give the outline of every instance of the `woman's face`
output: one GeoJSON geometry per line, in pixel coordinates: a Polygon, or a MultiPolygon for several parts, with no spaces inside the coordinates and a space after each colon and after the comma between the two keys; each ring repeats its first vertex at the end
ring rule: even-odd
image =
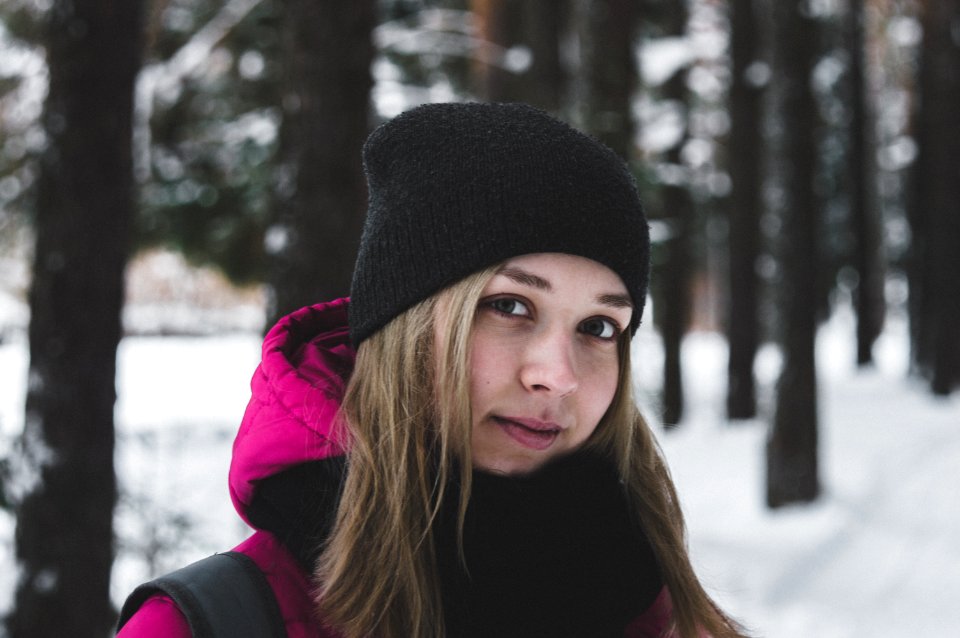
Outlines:
{"type": "Polygon", "coordinates": [[[521,474],[535,470],[550,460],[578,449],[592,434],[614,397],[618,378],[618,336],[629,327],[633,306],[624,284],[612,270],[590,259],[565,254],[540,253],[509,259],[486,286],[482,294],[471,339],[470,372],[473,465],[477,468],[507,474],[521,474]]]}

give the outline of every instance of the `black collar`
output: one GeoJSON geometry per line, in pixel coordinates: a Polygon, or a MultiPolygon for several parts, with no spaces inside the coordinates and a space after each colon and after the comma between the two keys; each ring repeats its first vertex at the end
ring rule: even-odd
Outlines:
{"type": "MultiPolygon", "coordinates": [[[[435,538],[448,636],[540,636],[585,637],[622,636],[624,627],[652,603],[663,584],[651,546],[629,512],[623,490],[615,472],[605,460],[588,453],[577,453],[552,463],[530,475],[510,477],[475,471],[463,536],[466,571],[460,563],[456,546],[456,497],[447,500],[437,524],[435,538]]],[[[253,524],[276,534],[310,573],[323,540],[329,532],[338,499],[345,461],[340,457],[303,464],[261,482],[249,514],[253,524]]]]}

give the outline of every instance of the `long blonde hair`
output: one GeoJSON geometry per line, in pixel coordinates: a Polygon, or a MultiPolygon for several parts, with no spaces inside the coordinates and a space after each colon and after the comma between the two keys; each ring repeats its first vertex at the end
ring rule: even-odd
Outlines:
{"type": "MultiPolygon", "coordinates": [[[[404,312],[361,344],[340,414],[349,442],[346,479],[335,523],[317,566],[318,604],[323,620],[348,638],[439,638],[445,634],[438,570],[434,548],[433,525],[456,467],[460,486],[458,528],[460,534],[471,488],[471,464],[456,461],[470,458],[469,343],[475,314],[483,289],[499,266],[493,266],[466,278],[404,312]]],[[[635,514],[652,544],[673,602],[673,636],[697,638],[702,630],[717,638],[741,636],[737,627],[707,595],[693,571],[686,548],[684,520],[672,480],[654,436],[632,399],[628,333],[619,344],[620,373],[614,399],[587,445],[605,454],[617,468],[635,514]]]]}

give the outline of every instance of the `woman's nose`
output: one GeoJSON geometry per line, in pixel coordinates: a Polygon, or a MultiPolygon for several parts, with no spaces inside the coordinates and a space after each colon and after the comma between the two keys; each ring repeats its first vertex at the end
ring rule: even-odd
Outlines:
{"type": "Polygon", "coordinates": [[[528,391],[547,392],[562,397],[570,394],[577,389],[579,382],[570,339],[563,335],[544,331],[541,337],[530,341],[524,349],[523,355],[524,359],[520,371],[520,381],[528,391]]]}

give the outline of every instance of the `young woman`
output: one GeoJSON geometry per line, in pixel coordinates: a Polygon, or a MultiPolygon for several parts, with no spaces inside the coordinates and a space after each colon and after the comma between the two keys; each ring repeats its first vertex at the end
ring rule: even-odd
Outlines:
{"type": "MultiPolygon", "coordinates": [[[[740,636],[738,628],[705,593],[690,565],[678,499],[657,444],[631,398],[630,344],[643,312],[648,283],[649,241],[647,226],[631,176],[610,149],[539,111],[523,105],[439,104],[418,107],[377,128],[363,149],[370,197],[350,298],[303,309],[282,320],[267,335],[248,408],[235,443],[229,488],[238,511],[257,531],[236,549],[253,560],[271,584],[289,637],[575,636],[579,637],[740,636]]],[[[159,594],[146,601],[121,630],[120,637],[191,636],[183,615],[170,598],[159,594]]]]}

